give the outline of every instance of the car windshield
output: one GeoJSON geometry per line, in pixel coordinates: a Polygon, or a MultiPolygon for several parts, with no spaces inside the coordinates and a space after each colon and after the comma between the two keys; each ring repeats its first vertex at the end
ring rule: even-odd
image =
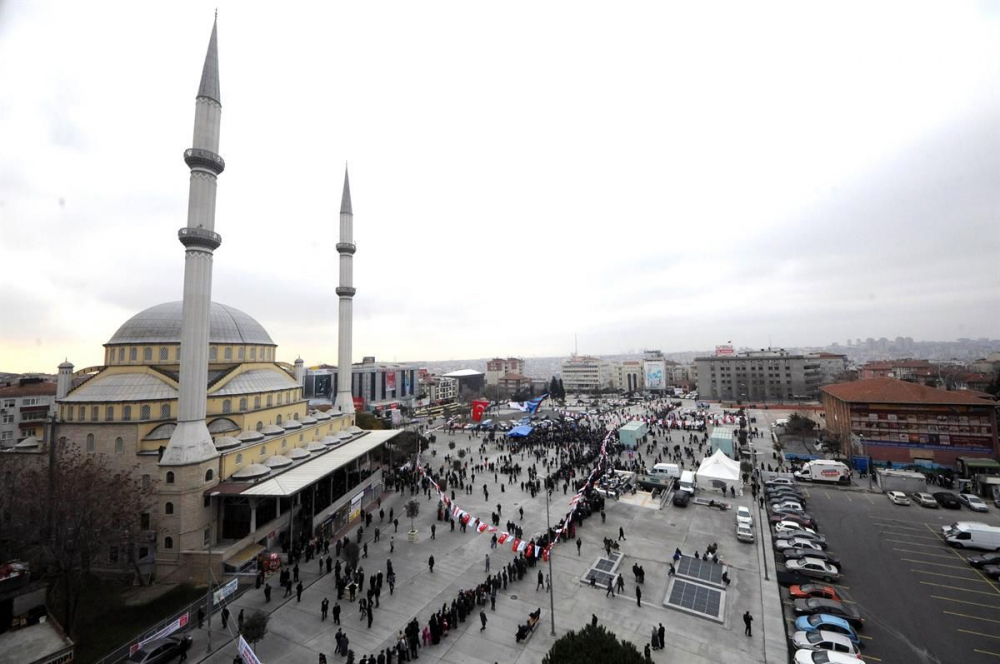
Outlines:
{"type": "Polygon", "coordinates": [[[813,652],[811,657],[813,664],[827,664],[831,661],[828,652],[829,651],[822,650],[813,652]]]}
{"type": "Polygon", "coordinates": [[[817,626],[823,623],[824,619],[820,614],[816,614],[809,617],[807,621],[812,626],[817,626]]]}
{"type": "Polygon", "coordinates": [[[824,637],[818,632],[807,632],[806,637],[807,641],[811,644],[815,644],[821,642],[824,637]]]}
{"type": "Polygon", "coordinates": [[[148,653],[143,650],[138,650],[130,656],[128,661],[133,662],[142,662],[148,653]]]}

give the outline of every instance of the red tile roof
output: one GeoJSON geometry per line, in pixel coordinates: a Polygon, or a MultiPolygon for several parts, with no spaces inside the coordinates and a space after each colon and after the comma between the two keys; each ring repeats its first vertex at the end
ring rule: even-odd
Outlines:
{"type": "Polygon", "coordinates": [[[826,393],[845,402],[858,403],[954,404],[989,405],[991,402],[975,396],[965,391],[949,391],[889,378],[875,378],[825,386],[820,389],[826,393]]]}
{"type": "Polygon", "coordinates": [[[53,382],[40,382],[36,383],[30,383],[23,385],[15,385],[3,388],[0,388],[0,397],[48,396],[54,396],[56,393],[57,385],[53,382]]]}

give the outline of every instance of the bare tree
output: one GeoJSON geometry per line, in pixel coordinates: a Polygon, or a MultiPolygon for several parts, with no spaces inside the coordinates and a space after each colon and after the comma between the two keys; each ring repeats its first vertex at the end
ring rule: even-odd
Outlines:
{"type": "Polygon", "coordinates": [[[112,547],[127,560],[134,560],[133,550],[139,535],[141,515],[150,510],[152,487],[143,485],[136,466],[124,471],[113,469],[104,455],[85,454],[74,444],[58,444],[50,458],[52,464],[40,463],[16,471],[11,484],[7,485],[10,521],[5,527],[0,545],[0,560],[15,557],[27,560],[42,570],[49,581],[49,605],[66,629],[73,635],[81,595],[95,566],[108,559],[112,547]]]}

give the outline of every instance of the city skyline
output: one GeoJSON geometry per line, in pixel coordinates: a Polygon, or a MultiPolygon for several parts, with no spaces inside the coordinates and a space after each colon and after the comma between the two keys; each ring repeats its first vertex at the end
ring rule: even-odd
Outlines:
{"type": "MultiPolygon", "coordinates": [[[[533,25],[507,14],[468,34],[455,27],[477,16],[457,6],[442,14],[401,6],[391,20],[352,7],[317,7],[311,20],[235,3],[220,3],[222,62],[228,111],[220,146],[229,166],[217,206],[228,246],[217,259],[213,298],[258,318],[279,345],[279,359],[329,362],[337,356],[336,240],[343,165],[350,160],[357,243],[354,358],[442,360],[491,356],[498,347],[529,357],[568,354],[578,334],[580,354],[613,355],[630,348],[709,348],[732,339],[748,347],[824,346],[871,328],[892,340],[901,328],[916,339],[981,338],[999,328],[1000,294],[996,278],[998,198],[998,19],[985,4],[956,4],[943,11],[906,5],[905,22],[890,8],[804,10],[788,5],[733,9],[731,17],[678,8],[649,8],[643,22],[584,9],[569,16],[540,7],[533,25]],[[800,32],[787,33],[767,17],[799,20],[800,32]],[[838,39],[852,30],[852,52],[841,52],[838,39]]],[[[4,218],[0,370],[51,372],[66,356],[79,367],[101,363],[100,347],[133,313],[181,296],[174,235],[185,217],[187,186],[178,156],[190,143],[190,109],[214,2],[185,5],[167,14],[124,3],[85,8],[59,3],[23,3],[0,8],[0,101],[8,111],[1,128],[4,218]]]]}

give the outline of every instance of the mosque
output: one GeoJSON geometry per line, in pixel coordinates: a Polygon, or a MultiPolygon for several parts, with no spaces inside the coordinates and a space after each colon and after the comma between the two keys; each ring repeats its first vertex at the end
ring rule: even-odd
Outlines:
{"type": "MultiPolygon", "coordinates": [[[[187,225],[177,233],[186,255],[182,301],[154,305],[124,322],[104,345],[104,365],[76,372],[68,361],[59,366],[57,388],[58,414],[50,440],[75,444],[86,454],[100,455],[126,473],[137,468],[143,485],[153,489],[151,511],[142,515],[138,541],[110,542],[104,567],[138,568],[167,581],[204,581],[210,567],[215,576],[247,568],[261,552],[307,532],[334,532],[348,525],[381,491],[391,449],[385,445],[398,431],[362,431],[355,424],[351,384],[351,364],[354,238],[350,184],[345,172],[339,231],[338,390],[332,410],[312,410],[303,394],[305,371],[301,358],[290,364],[277,360],[277,346],[263,326],[247,313],[211,300],[213,254],[223,243],[215,228],[216,186],[226,164],[218,152],[222,109],[218,65],[217,24],[213,26],[196,101],[193,147],[183,153],[191,172],[187,225]]],[[[44,444],[29,438],[17,446],[18,456],[45,460],[44,444]]]]}

